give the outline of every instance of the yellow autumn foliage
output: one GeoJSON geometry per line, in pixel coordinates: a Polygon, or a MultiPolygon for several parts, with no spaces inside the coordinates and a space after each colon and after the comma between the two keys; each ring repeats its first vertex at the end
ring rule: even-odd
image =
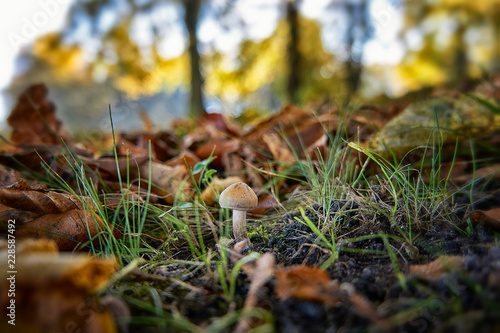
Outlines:
{"type": "Polygon", "coordinates": [[[85,70],[82,50],[77,46],[64,44],[61,39],[60,35],[55,33],[51,33],[37,39],[33,47],[33,53],[35,57],[43,61],[51,66],[57,79],[65,80],[70,78],[74,79],[79,76],[85,76],[85,70]]]}
{"type": "Polygon", "coordinates": [[[499,28],[498,17],[500,10],[500,0],[475,1],[461,0],[437,0],[435,1],[416,1],[405,4],[405,22],[402,34],[418,32],[422,37],[421,48],[414,50],[408,50],[404,59],[397,67],[396,71],[403,86],[407,86],[407,90],[414,90],[427,86],[440,85],[449,82],[458,83],[466,77],[473,78],[478,78],[494,66],[499,44],[497,33],[499,28]]]}
{"type": "MultiPolygon", "coordinates": [[[[246,40],[241,43],[238,57],[232,57],[218,53],[209,56],[206,63],[206,89],[209,94],[219,95],[225,98],[232,99],[250,94],[266,86],[271,86],[278,94],[283,94],[286,88],[289,72],[287,54],[287,50],[289,39],[289,28],[286,21],[282,20],[278,24],[274,33],[269,37],[260,41],[246,40]]],[[[317,22],[303,17],[299,17],[299,36],[298,47],[301,58],[299,68],[291,69],[299,72],[301,83],[299,91],[300,100],[305,101],[321,96],[327,96],[338,90],[340,85],[338,78],[344,73],[340,72],[334,73],[327,77],[321,76],[321,68],[325,66],[335,68],[335,56],[325,51],[321,39],[320,28],[317,22]]]]}

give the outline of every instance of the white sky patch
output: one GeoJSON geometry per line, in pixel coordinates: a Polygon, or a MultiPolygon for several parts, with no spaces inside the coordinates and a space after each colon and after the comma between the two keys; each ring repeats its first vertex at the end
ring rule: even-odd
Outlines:
{"type": "MultiPolygon", "coordinates": [[[[370,5],[370,14],[374,31],[374,35],[372,39],[368,40],[364,46],[363,61],[364,65],[381,64],[396,64],[400,62],[404,54],[403,44],[398,40],[398,35],[403,23],[403,16],[402,9],[395,8],[386,0],[374,0],[370,5]]],[[[322,38],[325,48],[331,52],[335,52],[341,59],[346,57],[344,44],[342,33],[338,32],[339,27],[345,27],[348,22],[343,12],[330,9],[327,10],[327,6],[332,0],[304,0],[300,11],[306,16],[316,20],[322,24],[322,38]]]]}
{"type": "Polygon", "coordinates": [[[420,28],[412,28],[406,32],[404,39],[407,47],[411,50],[420,50],[423,46],[424,39],[420,28]]]}
{"type": "Polygon", "coordinates": [[[149,21],[149,16],[144,14],[138,14],[134,19],[130,30],[131,32],[131,37],[138,46],[142,48],[151,46],[154,40],[153,34],[151,30],[151,25],[149,21]]]}
{"type": "Polygon", "coordinates": [[[370,15],[372,19],[371,23],[374,27],[376,33],[375,37],[383,42],[391,42],[395,40],[399,36],[397,36],[402,27],[403,23],[403,14],[401,9],[396,9],[385,0],[376,0],[370,7],[370,15]]]}
{"type": "Polygon", "coordinates": [[[375,30],[373,38],[367,41],[364,47],[363,58],[363,63],[366,65],[382,64],[395,65],[402,61],[405,51],[404,46],[398,35],[403,25],[403,16],[402,9],[396,9],[385,0],[375,0],[370,8],[370,15],[372,19],[372,24],[375,30]]]}
{"type": "Polygon", "coordinates": [[[238,44],[243,38],[242,32],[238,29],[233,29],[225,30],[220,27],[212,18],[206,19],[208,20],[203,21],[198,30],[198,35],[200,42],[209,45],[213,46],[216,50],[223,53],[227,53],[231,54],[238,50],[238,44]]]}
{"type": "Polygon", "coordinates": [[[220,33],[214,40],[214,47],[224,53],[232,53],[237,51],[237,44],[241,41],[243,37],[241,31],[225,31],[220,33]]]}
{"type": "Polygon", "coordinates": [[[401,62],[404,55],[404,49],[402,45],[394,43],[388,44],[381,43],[380,41],[374,40],[370,40],[365,44],[364,51],[364,56],[363,61],[365,65],[384,64],[395,65],[401,62]]]}
{"type": "Polygon", "coordinates": [[[203,21],[200,26],[199,28],[198,35],[199,40],[203,43],[207,43],[208,44],[213,42],[216,36],[216,35],[220,34],[220,30],[219,27],[213,19],[208,19],[204,21],[203,21]]]}
{"type": "Polygon", "coordinates": [[[174,58],[180,56],[184,51],[187,45],[186,39],[183,30],[179,27],[176,28],[172,27],[163,37],[158,44],[158,52],[161,57],[166,58],[174,58]]]}
{"type": "Polygon", "coordinates": [[[179,12],[180,7],[169,3],[160,5],[152,11],[141,15],[137,15],[133,22],[131,29],[131,34],[133,39],[143,50],[148,50],[153,45],[155,37],[151,27],[156,26],[158,30],[158,42],[157,49],[160,56],[167,59],[180,56],[184,51],[187,46],[186,34],[182,17],[179,12]]]}
{"type": "Polygon", "coordinates": [[[117,13],[109,9],[105,9],[107,10],[103,10],[99,17],[99,29],[102,31],[107,31],[113,27],[117,20],[117,13]]]}
{"type": "Polygon", "coordinates": [[[149,12],[148,23],[151,26],[155,26],[158,30],[158,35],[163,36],[170,34],[172,30],[179,29],[184,30],[184,21],[182,17],[183,13],[180,6],[173,3],[167,3],[158,5],[150,14],[149,12]]]}
{"type": "Polygon", "coordinates": [[[302,2],[301,11],[301,13],[305,16],[310,18],[317,19],[322,16],[323,16],[327,5],[332,1],[330,0],[306,0],[302,2]]]}
{"type": "Polygon", "coordinates": [[[280,13],[279,6],[283,3],[279,0],[241,0],[235,6],[236,10],[238,11],[244,21],[248,24],[248,28],[247,32],[250,39],[261,40],[270,36],[274,31],[280,17],[280,13]]]}
{"type": "Polygon", "coordinates": [[[216,20],[217,18],[210,17],[201,22],[198,32],[198,37],[201,42],[212,46],[219,52],[231,54],[238,50],[238,46],[241,41],[246,38],[254,40],[262,40],[272,35],[280,18],[280,12],[281,0],[244,0],[236,2],[233,15],[236,15],[244,21],[246,30],[242,32],[240,28],[232,29],[223,29],[216,20]]]}
{"type": "Polygon", "coordinates": [[[164,22],[171,22],[177,20],[179,17],[179,7],[173,4],[167,3],[160,5],[152,11],[151,15],[152,19],[155,23],[160,24],[164,22]]]}

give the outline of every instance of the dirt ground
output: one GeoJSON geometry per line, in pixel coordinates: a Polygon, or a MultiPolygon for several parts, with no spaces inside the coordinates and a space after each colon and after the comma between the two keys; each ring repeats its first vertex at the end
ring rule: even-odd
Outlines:
{"type": "MultiPolygon", "coordinates": [[[[386,245],[378,233],[397,235],[397,231],[384,217],[378,217],[368,226],[357,214],[355,202],[338,202],[331,206],[330,216],[334,216],[336,211],[349,205],[350,213],[346,214],[336,230],[338,257],[326,270],[327,275],[338,286],[339,300],[332,303],[327,296],[311,301],[307,296],[284,298],[277,295],[277,279],[273,276],[258,292],[258,306],[271,312],[278,332],[468,332],[500,332],[500,248],[497,231],[481,224],[468,224],[466,217],[469,198],[467,192],[455,195],[456,207],[463,207],[454,211],[453,221],[430,226],[422,226],[412,249],[396,238],[388,238],[397,259],[397,266],[386,253],[386,245]],[[454,266],[434,265],[437,258],[453,258],[454,266]],[[341,241],[348,238],[360,240],[355,242],[341,241]]],[[[222,316],[229,310],[219,283],[205,268],[194,269],[189,265],[160,265],[148,272],[163,277],[176,277],[195,288],[189,291],[180,285],[155,282],[150,284],[163,291],[162,303],[169,304],[192,322],[202,327],[208,325],[214,318],[222,316]]],[[[301,265],[320,266],[332,255],[318,244],[317,237],[311,229],[295,218],[301,219],[299,212],[288,214],[274,224],[270,232],[253,235],[251,251],[274,254],[277,268],[285,269],[301,265]]],[[[245,272],[240,272],[237,278],[235,300],[237,308],[241,308],[249,291],[251,280],[245,272]]],[[[475,209],[487,209],[500,206],[500,196],[479,193],[474,197],[475,209]]],[[[317,225],[324,214],[322,206],[314,205],[305,215],[317,225]]],[[[132,325],[131,331],[154,331],[158,328],[132,325]]],[[[186,251],[177,253],[179,258],[186,259],[186,251]]],[[[134,315],[145,314],[138,310],[132,308],[134,315]]],[[[311,288],[322,288],[311,281],[311,288]]],[[[494,188],[499,184],[490,184],[488,188],[494,188]]],[[[234,325],[226,331],[235,330],[234,325]]],[[[168,331],[183,331],[173,328],[168,331]]]]}

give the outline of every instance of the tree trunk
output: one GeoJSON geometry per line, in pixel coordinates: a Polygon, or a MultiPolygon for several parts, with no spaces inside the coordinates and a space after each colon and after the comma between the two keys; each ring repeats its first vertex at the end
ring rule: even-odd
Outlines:
{"type": "Polygon", "coordinates": [[[189,43],[188,51],[190,58],[191,79],[190,83],[191,91],[189,117],[194,118],[204,114],[205,110],[203,104],[203,80],[200,68],[200,55],[198,51],[198,41],[196,29],[201,5],[201,0],[184,0],[185,18],[185,22],[188,33],[189,43]]]}
{"type": "Polygon", "coordinates": [[[347,85],[347,98],[349,98],[357,92],[359,88],[362,71],[362,65],[361,61],[362,57],[362,45],[359,50],[360,51],[354,50],[354,45],[357,37],[359,42],[363,44],[366,38],[365,31],[367,26],[366,17],[366,13],[367,7],[366,3],[362,1],[356,4],[349,1],[344,2],[346,12],[350,21],[348,36],[348,48],[349,58],[346,64],[347,78],[346,77],[347,85]],[[356,29],[360,29],[361,33],[361,36],[356,36],[356,29]],[[356,57],[360,61],[355,61],[356,57]]]}
{"type": "Polygon", "coordinates": [[[287,5],[286,9],[287,13],[286,18],[289,29],[289,40],[287,54],[288,52],[289,76],[287,86],[287,93],[289,101],[293,103],[298,103],[298,95],[297,93],[300,86],[300,61],[299,38],[298,15],[297,4],[295,0],[287,0],[287,5]]]}
{"type": "Polygon", "coordinates": [[[457,87],[461,90],[466,90],[467,85],[468,73],[468,60],[466,50],[465,36],[466,28],[462,23],[455,34],[455,38],[457,39],[457,45],[456,52],[453,65],[451,69],[452,86],[457,87]]]}

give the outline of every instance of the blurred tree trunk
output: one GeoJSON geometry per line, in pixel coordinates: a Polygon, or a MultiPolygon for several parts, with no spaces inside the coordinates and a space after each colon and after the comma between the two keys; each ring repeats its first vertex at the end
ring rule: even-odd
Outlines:
{"type": "Polygon", "coordinates": [[[289,67],[289,74],[287,86],[287,93],[289,101],[293,103],[298,103],[298,96],[297,92],[300,86],[300,63],[299,36],[297,1],[293,0],[287,0],[286,13],[286,18],[289,29],[289,40],[287,52],[289,67]]]}
{"type": "Polygon", "coordinates": [[[206,113],[203,104],[203,80],[200,68],[200,55],[198,49],[198,41],[196,29],[201,5],[201,0],[184,0],[185,18],[185,22],[188,33],[189,44],[188,49],[190,58],[191,80],[190,82],[191,92],[189,115],[192,119],[206,113]]]}
{"type": "Polygon", "coordinates": [[[496,40],[497,41],[495,45],[496,45],[492,63],[491,71],[489,72],[494,73],[499,73],[500,71],[500,44],[499,46],[498,42],[500,39],[500,20],[496,19],[494,19],[496,16],[496,18],[500,17],[500,6],[495,6],[493,11],[493,19],[489,20],[489,23],[493,25],[493,29],[494,33],[493,36],[495,41],[496,40]]]}
{"type": "Polygon", "coordinates": [[[349,25],[347,43],[349,58],[346,64],[346,69],[347,75],[346,79],[347,83],[347,99],[358,91],[362,72],[362,62],[361,64],[363,50],[363,46],[366,35],[367,19],[366,15],[367,5],[365,1],[361,1],[354,3],[351,1],[345,1],[344,4],[346,12],[349,18],[349,25]],[[355,44],[357,40],[360,44],[355,50],[355,44]],[[357,33],[361,33],[361,36],[356,36],[357,33]]]}
{"type": "Polygon", "coordinates": [[[454,60],[454,65],[451,72],[452,76],[452,86],[457,86],[461,88],[466,90],[467,83],[468,77],[468,62],[466,50],[465,36],[466,30],[466,25],[460,24],[454,38],[456,38],[457,43],[456,52],[454,60]]]}

